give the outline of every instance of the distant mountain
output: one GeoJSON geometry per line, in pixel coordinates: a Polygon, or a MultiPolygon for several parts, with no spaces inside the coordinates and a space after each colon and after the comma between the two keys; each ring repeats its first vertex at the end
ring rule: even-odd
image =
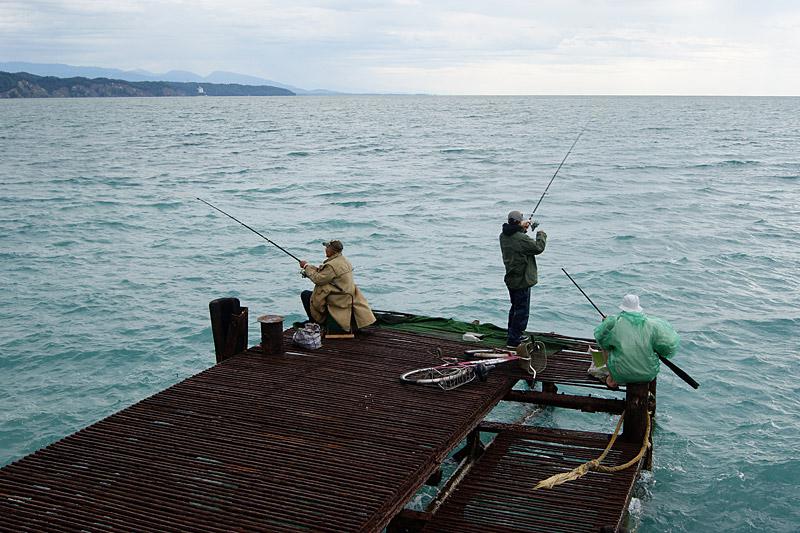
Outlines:
{"type": "Polygon", "coordinates": [[[96,67],[74,66],[63,64],[46,64],[22,62],[0,62],[0,71],[11,72],[24,72],[40,76],[54,76],[64,78],[76,77],[95,78],[107,78],[134,82],[153,81],[196,83],[234,84],[256,86],[270,86],[286,89],[297,95],[326,95],[341,94],[333,91],[321,90],[307,90],[278,82],[252,76],[222,71],[216,71],[204,77],[191,72],[174,70],[161,74],[153,73],[140,69],[128,71],[117,69],[96,67]]]}
{"type": "Polygon", "coordinates": [[[287,89],[265,85],[257,86],[251,85],[161,81],[144,81],[132,82],[118,79],[77,77],[63,78],[48,76],[44,77],[22,72],[12,73],[0,71],[0,98],[91,97],[114,97],[127,96],[146,97],[169,96],[291,96],[295,94],[287,89]]]}

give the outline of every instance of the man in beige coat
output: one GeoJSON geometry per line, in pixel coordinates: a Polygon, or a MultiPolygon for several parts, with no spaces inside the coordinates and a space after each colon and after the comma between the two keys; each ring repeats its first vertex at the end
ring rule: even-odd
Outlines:
{"type": "Polygon", "coordinates": [[[322,265],[316,267],[300,260],[300,265],[303,275],[311,280],[315,286],[313,291],[303,291],[300,298],[310,319],[323,325],[329,314],[345,332],[351,332],[351,323],[355,323],[356,328],[362,328],[373,324],[376,320],[365,297],[354,283],[352,265],[342,253],[343,245],[340,240],[332,240],[324,243],[326,258],[322,265]]]}

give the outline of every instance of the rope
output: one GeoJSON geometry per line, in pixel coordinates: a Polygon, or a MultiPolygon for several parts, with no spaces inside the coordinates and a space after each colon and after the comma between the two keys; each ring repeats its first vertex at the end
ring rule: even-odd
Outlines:
{"type": "Polygon", "coordinates": [[[649,412],[647,418],[647,425],[641,449],[637,455],[625,464],[611,467],[604,466],[600,464],[605,458],[610,451],[614,444],[621,428],[625,413],[623,412],[618,422],[614,432],[608,444],[605,449],[599,457],[581,465],[569,472],[558,474],[539,482],[532,490],[536,490],[543,488],[551,489],[556,486],[579,478],[591,470],[601,472],[611,473],[624,470],[639,462],[650,446],[650,441],[651,417],[649,412]]]}

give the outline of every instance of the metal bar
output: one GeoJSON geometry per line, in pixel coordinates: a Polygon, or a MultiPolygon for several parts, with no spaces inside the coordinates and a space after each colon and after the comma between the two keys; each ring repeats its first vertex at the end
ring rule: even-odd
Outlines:
{"type": "Polygon", "coordinates": [[[586,396],[569,395],[562,393],[552,393],[532,391],[511,390],[504,398],[504,400],[526,403],[575,409],[585,412],[605,412],[615,414],[621,414],[625,409],[625,401],[621,400],[601,398],[586,396]]]}

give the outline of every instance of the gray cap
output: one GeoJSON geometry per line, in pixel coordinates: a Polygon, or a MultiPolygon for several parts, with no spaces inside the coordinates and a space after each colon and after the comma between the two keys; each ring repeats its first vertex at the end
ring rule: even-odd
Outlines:
{"type": "Polygon", "coordinates": [[[331,240],[323,243],[324,247],[329,247],[338,252],[342,252],[343,248],[343,245],[341,241],[337,240],[331,240]]]}
{"type": "Polygon", "coordinates": [[[508,218],[509,222],[513,221],[518,222],[522,222],[524,216],[522,212],[515,210],[513,211],[512,211],[508,214],[508,218]]]}

